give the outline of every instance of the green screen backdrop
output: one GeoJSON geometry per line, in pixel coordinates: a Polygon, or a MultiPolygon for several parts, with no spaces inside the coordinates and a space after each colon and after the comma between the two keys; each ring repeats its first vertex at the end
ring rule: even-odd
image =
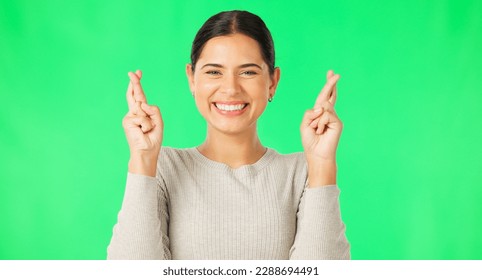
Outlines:
{"type": "Polygon", "coordinates": [[[143,83],[149,102],[160,106],[165,123],[164,146],[194,147],[204,141],[205,125],[192,100],[184,72],[195,33],[208,17],[223,10],[242,9],[261,15],[272,32],[276,48],[276,63],[282,74],[276,97],[259,121],[259,133],[264,144],[283,153],[301,151],[299,124],[305,110],[310,108],[324,83],[326,70],[333,69],[342,76],[338,88],[337,111],[345,126],[338,151],[340,199],[353,259],[482,259],[482,81],[482,1],[439,0],[379,1],[118,1],[54,1],[0,0],[0,259],[105,259],[106,251],[123,197],[129,153],[121,122],[127,110],[125,92],[128,82],[127,71],[144,70],[143,83]]]}

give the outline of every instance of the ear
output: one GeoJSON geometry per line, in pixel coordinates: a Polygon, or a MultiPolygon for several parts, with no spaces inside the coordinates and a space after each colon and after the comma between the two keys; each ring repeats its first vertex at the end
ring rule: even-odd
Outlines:
{"type": "Polygon", "coordinates": [[[275,67],[274,72],[271,76],[270,74],[270,83],[269,92],[271,97],[274,97],[280,78],[280,69],[279,67],[275,67]]]}
{"type": "Polygon", "coordinates": [[[193,71],[192,66],[191,64],[186,64],[186,74],[188,81],[191,93],[194,95],[194,87],[195,89],[194,82],[194,75],[193,71]]]}

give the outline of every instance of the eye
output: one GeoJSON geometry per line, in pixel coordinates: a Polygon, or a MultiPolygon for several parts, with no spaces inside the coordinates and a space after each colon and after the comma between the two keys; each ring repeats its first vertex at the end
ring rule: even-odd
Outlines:
{"type": "Polygon", "coordinates": [[[205,72],[206,74],[216,76],[214,75],[219,75],[221,74],[220,71],[214,70],[209,70],[205,72]]]}
{"type": "Polygon", "coordinates": [[[243,75],[249,76],[253,76],[257,74],[257,72],[249,70],[247,70],[241,73],[243,75]]]}

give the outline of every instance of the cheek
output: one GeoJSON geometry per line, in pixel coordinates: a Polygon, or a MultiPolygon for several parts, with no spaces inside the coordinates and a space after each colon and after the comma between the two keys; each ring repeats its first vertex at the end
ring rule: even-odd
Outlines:
{"type": "Polygon", "coordinates": [[[269,95],[269,84],[265,81],[260,79],[258,80],[254,80],[245,86],[247,90],[252,93],[253,97],[253,98],[260,99],[266,99],[269,95]]]}
{"type": "Polygon", "coordinates": [[[195,92],[200,94],[204,96],[204,95],[208,95],[210,94],[219,87],[219,81],[214,79],[206,79],[198,78],[200,79],[196,79],[195,88],[195,92]]]}
{"type": "Polygon", "coordinates": [[[201,114],[201,115],[205,116],[204,112],[209,112],[211,103],[210,98],[216,90],[217,86],[218,88],[218,84],[215,80],[198,79],[196,82],[194,90],[195,94],[195,103],[198,110],[201,114]]]}
{"type": "Polygon", "coordinates": [[[196,98],[195,101],[195,105],[199,113],[203,118],[207,120],[209,116],[211,110],[210,105],[212,105],[208,102],[206,102],[206,99],[200,98],[196,98]]]}

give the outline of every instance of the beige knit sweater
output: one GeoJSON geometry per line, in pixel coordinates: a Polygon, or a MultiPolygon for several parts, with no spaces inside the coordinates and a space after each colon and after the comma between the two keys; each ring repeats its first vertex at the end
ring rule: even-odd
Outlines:
{"type": "Polygon", "coordinates": [[[339,188],[335,185],[306,188],[307,174],[306,161],[303,153],[281,155],[270,148],[257,163],[233,169],[226,165],[206,158],[196,148],[178,149],[162,147],[158,162],[156,178],[128,173],[124,198],[108,251],[107,259],[312,259],[350,259],[350,247],[345,235],[345,227],[341,219],[339,203],[339,188]]]}

